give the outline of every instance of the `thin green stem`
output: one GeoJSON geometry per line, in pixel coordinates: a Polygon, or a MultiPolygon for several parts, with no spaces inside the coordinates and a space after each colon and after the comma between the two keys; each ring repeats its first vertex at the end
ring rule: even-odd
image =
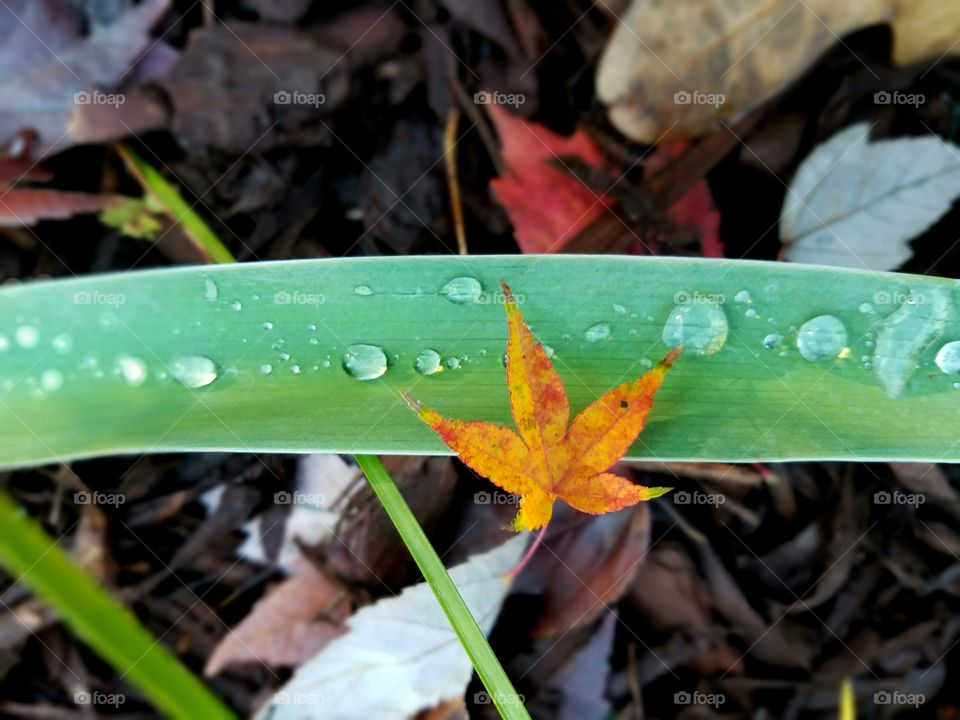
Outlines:
{"type": "Polygon", "coordinates": [[[19,582],[31,589],[41,600],[55,610],[64,624],[78,637],[141,691],[158,708],[173,718],[210,718],[216,720],[234,718],[232,712],[126,609],[116,601],[86,573],[76,565],[59,545],[4,492],[0,493],[0,565],[19,582]]]}
{"type": "Polygon", "coordinates": [[[377,456],[357,455],[356,459],[437,599],[500,714],[506,720],[529,720],[529,715],[484,635],[402,495],[377,456]]]}

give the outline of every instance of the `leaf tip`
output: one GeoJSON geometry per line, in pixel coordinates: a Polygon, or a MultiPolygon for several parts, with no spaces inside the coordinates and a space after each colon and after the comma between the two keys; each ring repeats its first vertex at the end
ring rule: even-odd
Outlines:
{"type": "Polygon", "coordinates": [[[658,364],[658,367],[665,369],[669,369],[674,363],[679,356],[684,346],[681,344],[672,349],[658,364]]]}
{"type": "Polygon", "coordinates": [[[671,487],[646,487],[645,490],[647,495],[646,500],[650,500],[664,495],[675,489],[671,487]]]}
{"type": "Polygon", "coordinates": [[[416,413],[419,414],[423,408],[423,404],[405,392],[400,392],[401,396],[409,407],[416,413]]]}

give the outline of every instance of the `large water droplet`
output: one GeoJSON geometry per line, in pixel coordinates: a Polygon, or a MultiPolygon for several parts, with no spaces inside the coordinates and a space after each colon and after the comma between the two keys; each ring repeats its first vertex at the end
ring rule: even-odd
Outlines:
{"type": "Polygon", "coordinates": [[[354,294],[362,296],[370,296],[374,294],[374,291],[367,285],[359,285],[354,288],[354,294]]]}
{"type": "Polygon", "coordinates": [[[212,278],[208,277],[204,277],[204,298],[207,300],[212,302],[217,300],[219,295],[218,287],[212,278]]]}
{"type": "Polygon", "coordinates": [[[381,377],[387,371],[387,359],[383,350],[378,346],[366,344],[356,344],[348,347],[342,357],[342,365],[347,374],[358,380],[371,380],[381,377]]]}
{"type": "Polygon", "coordinates": [[[597,342],[609,338],[612,329],[608,323],[601,322],[593,325],[584,332],[585,339],[589,342],[597,342]]]}
{"type": "Polygon", "coordinates": [[[935,337],[942,333],[948,319],[950,299],[945,289],[937,288],[926,294],[911,293],[906,296],[899,309],[882,321],[877,335],[874,354],[874,372],[890,397],[899,397],[916,370],[919,357],[935,337]]]}
{"type": "Polygon", "coordinates": [[[936,356],[935,361],[942,372],[949,374],[954,374],[960,372],[960,341],[953,341],[947,343],[941,347],[936,356]]]}
{"type": "Polygon", "coordinates": [[[714,302],[699,302],[694,304],[678,304],[671,310],[662,332],[662,339],[668,346],[673,347],[683,344],[685,350],[700,356],[712,355],[722,349],[726,343],[729,329],[727,318],[721,307],[714,302]]]}
{"type": "Polygon", "coordinates": [[[417,354],[414,363],[414,368],[419,374],[427,376],[442,371],[441,355],[432,349],[424,349],[417,354]]]}
{"type": "Polygon", "coordinates": [[[188,388],[197,388],[206,386],[213,382],[218,376],[218,366],[209,358],[197,355],[189,355],[175,358],[170,367],[172,376],[183,385],[188,388]]]}
{"type": "Polygon", "coordinates": [[[41,374],[40,381],[41,388],[47,392],[53,392],[61,388],[63,384],[63,374],[58,370],[54,369],[50,369],[45,371],[41,374]]]}
{"type": "Polygon", "coordinates": [[[4,335],[0,335],[0,351],[8,350],[9,346],[9,342],[8,338],[4,335]]]}
{"type": "Polygon", "coordinates": [[[469,304],[478,302],[482,293],[482,287],[479,281],[471,277],[457,277],[446,284],[439,292],[440,295],[445,297],[450,301],[457,304],[469,304]]]}
{"type": "Polygon", "coordinates": [[[802,325],[799,330],[797,340],[797,346],[803,358],[809,361],[813,362],[828,358],[837,358],[846,346],[848,338],[846,328],[838,318],[830,315],[822,315],[811,319],[802,325]]]}
{"type": "Polygon", "coordinates": [[[116,360],[116,371],[124,380],[129,385],[136,386],[141,384],[147,379],[147,369],[145,363],[138,358],[128,355],[119,355],[116,360]]]}
{"type": "Polygon", "coordinates": [[[24,348],[32,348],[36,346],[39,340],[39,333],[35,327],[28,325],[24,325],[19,327],[15,330],[14,337],[18,345],[24,348]]]}

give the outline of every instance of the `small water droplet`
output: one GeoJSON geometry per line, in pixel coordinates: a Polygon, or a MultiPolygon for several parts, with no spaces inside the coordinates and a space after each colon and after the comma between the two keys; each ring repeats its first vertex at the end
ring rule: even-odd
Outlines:
{"type": "Polygon", "coordinates": [[[479,281],[471,277],[457,277],[446,284],[439,292],[439,294],[455,304],[470,304],[478,302],[482,293],[482,287],[479,281]]]}
{"type": "Polygon", "coordinates": [[[952,304],[949,293],[942,287],[925,294],[909,293],[896,311],[882,320],[877,336],[873,361],[874,373],[891,398],[900,397],[914,373],[921,355],[935,337],[942,333],[948,320],[952,304]]]}
{"type": "Polygon", "coordinates": [[[317,330],[317,325],[313,323],[311,323],[307,325],[307,329],[312,332],[313,332],[317,330]]]}
{"type": "Polygon", "coordinates": [[[283,352],[279,354],[279,356],[280,360],[284,362],[288,361],[291,357],[289,353],[283,352]]]}
{"type": "Polygon", "coordinates": [[[0,351],[8,350],[9,346],[9,342],[8,338],[4,335],[0,335],[0,351]]]}
{"type": "Polygon", "coordinates": [[[619,304],[614,304],[613,307],[614,312],[619,315],[626,315],[626,309],[623,305],[619,304]]]}
{"type": "Polygon", "coordinates": [[[601,322],[593,325],[584,332],[585,339],[589,342],[596,342],[604,340],[610,337],[611,331],[611,326],[607,323],[601,322]]]}
{"type": "Polygon", "coordinates": [[[431,349],[424,349],[419,352],[416,357],[414,363],[415,370],[420,374],[426,376],[442,371],[442,365],[441,356],[435,351],[431,349]]]}
{"type": "Polygon", "coordinates": [[[290,369],[291,373],[296,375],[301,373],[301,369],[300,365],[296,364],[293,364],[290,369]]]}
{"type": "Polygon", "coordinates": [[[116,371],[124,380],[128,385],[137,386],[143,383],[147,377],[147,369],[145,363],[137,357],[126,355],[119,355],[116,360],[116,371]]]}
{"type": "Polygon", "coordinates": [[[653,364],[651,360],[646,358],[642,358],[644,359],[641,359],[641,364],[644,368],[649,369],[653,366],[653,364]]]}
{"type": "Polygon", "coordinates": [[[213,279],[208,276],[204,278],[204,298],[207,300],[212,302],[217,300],[219,295],[218,288],[213,279]]]}
{"type": "Polygon", "coordinates": [[[734,297],[734,301],[739,304],[745,304],[751,302],[751,294],[746,290],[741,290],[736,293],[734,297]]]}
{"type": "Polygon", "coordinates": [[[262,327],[264,330],[268,330],[268,331],[273,329],[274,325],[271,321],[266,321],[262,323],[262,327]]]}
{"type": "Polygon", "coordinates": [[[550,346],[545,344],[541,344],[548,358],[553,358],[555,354],[554,349],[550,346]]]}
{"type": "Polygon", "coordinates": [[[58,353],[63,354],[69,353],[73,347],[73,339],[68,335],[62,334],[55,337],[52,342],[53,349],[58,353]]]}
{"type": "Polygon", "coordinates": [[[308,341],[310,345],[318,345],[319,343],[319,339],[315,337],[311,337],[308,341]]]}
{"type": "Polygon", "coordinates": [[[47,392],[53,392],[61,388],[63,383],[63,375],[59,370],[53,369],[48,369],[41,374],[40,383],[43,390],[47,392]]]}
{"type": "Polygon", "coordinates": [[[846,328],[838,318],[830,315],[822,315],[811,319],[802,325],[799,330],[797,340],[797,345],[802,357],[807,360],[813,362],[828,358],[837,358],[845,348],[848,338],[846,328]]]}
{"type": "Polygon", "coordinates": [[[252,295],[252,299],[255,301],[261,300],[260,299],[260,295],[255,293],[255,294],[252,295]]]}
{"type": "Polygon", "coordinates": [[[709,356],[721,350],[726,344],[729,328],[727,319],[721,307],[716,302],[701,302],[694,304],[678,304],[670,312],[662,331],[662,339],[669,346],[673,348],[683,343],[685,350],[700,356],[709,356]]]}
{"type": "Polygon", "coordinates": [[[628,331],[629,335],[633,337],[637,336],[639,333],[638,329],[634,328],[633,328],[628,331]]]}
{"type": "Polygon", "coordinates": [[[272,373],[273,369],[272,365],[269,363],[263,363],[260,367],[260,372],[264,375],[268,375],[272,373]]]}
{"type": "Polygon", "coordinates": [[[15,330],[14,337],[18,345],[24,348],[32,348],[36,346],[39,340],[39,332],[32,326],[28,325],[24,325],[19,327],[15,330]]]}
{"type": "Polygon", "coordinates": [[[231,310],[236,311],[241,311],[243,307],[241,300],[233,300],[230,304],[231,310]]]}
{"type": "Polygon", "coordinates": [[[209,385],[218,377],[219,368],[210,358],[198,355],[188,355],[175,358],[170,367],[170,373],[175,379],[187,388],[197,388],[209,385]]]}
{"type": "Polygon", "coordinates": [[[374,292],[369,286],[365,285],[359,285],[355,287],[353,292],[357,295],[364,296],[370,296],[374,294],[374,292]]]}
{"type": "Polygon", "coordinates": [[[329,359],[325,359],[322,364],[323,367],[325,368],[329,368],[331,365],[331,363],[329,359]]]}
{"type": "Polygon", "coordinates": [[[779,343],[783,340],[783,336],[777,333],[772,333],[767,335],[763,339],[763,344],[765,348],[769,349],[773,349],[779,345],[779,343]]]}
{"type": "Polygon", "coordinates": [[[450,357],[445,362],[446,366],[450,369],[458,369],[460,366],[460,360],[455,357],[450,357]]]}
{"type": "Polygon", "coordinates": [[[936,356],[935,361],[940,370],[947,374],[954,374],[960,372],[960,341],[953,341],[947,343],[941,347],[936,356]]]}
{"type": "Polygon", "coordinates": [[[348,347],[342,357],[342,365],[347,374],[358,380],[371,380],[381,377],[387,371],[387,359],[383,350],[377,346],[366,344],[355,344],[348,347]]]}
{"type": "Polygon", "coordinates": [[[756,318],[757,316],[757,312],[754,308],[750,308],[746,310],[744,314],[746,318],[756,318]]]}
{"type": "Polygon", "coordinates": [[[859,312],[865,314],[869,314],[874,312],[874,308],[872,304],[866,302],[862,302],[858,307],[859,312]]]}

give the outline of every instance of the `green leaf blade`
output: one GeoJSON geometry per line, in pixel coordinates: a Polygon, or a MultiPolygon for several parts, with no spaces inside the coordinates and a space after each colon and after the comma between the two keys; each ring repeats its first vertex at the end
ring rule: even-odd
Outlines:
{"type": "Polygon", "coordinates": [[[523,312],[538,338],[551,347],[576,411],[617,383],[640,374],[667,351],[662,329],[679,295],[718,296],[730,329],[723,349],[703,358],[686,348],[660,392],[648,425],[629,455],[640,458],[740,461],[806,459],[883,459],[960,461],[957,377],[940,373],[932,358],[942,343],[960,338],[956,280],[768,263],[685,259],[572,256],[495,256],[320,260],[182,268],[26,284],[0,289],[0,311],[9,347],[0,354],[0,418],[6,430],[0,442],[0,465],[20,466],[97,454],[200,450],[384,453],[443,453],[447,450],[402,402],[401,390],[448,414],[511,424],[502,356],[507,335],[498,282],[505,278],[523,302],[523,312]],[[869,364],[881,333],[909,297],[937,300],[947,313],[915,348],[896,340],[910,366],[902,394],[894,398],[869,364]],[[846,326],[849,342],[841,357],[814,362],[803,359],[796,346],[797,329],[814,316],[832,314],[846,326]],[[343,354],[355,343],[382,347],[388,369],[377,379],[355,380],[343,368],[343,354]],[[183,356],[209,358],[218,368],[216,380],[203,387],[188,388],[173,378],[174,362],[183,356]],[[142,361],[147,377],[138,385],[115,373],[123,355],[142,361]],[[444,371],[422,376],[415,368],[416,356],[432,349],[444,359],[444,371]],[[450,281],[466,276],[481,283],[479,300],[446,290],[450,281]],[[39,334],[32,348],[17,343],[17,334],[25,325],[39,334]],[[48,370],[61,374],[62,385],[46,393],[43,378],[48,370]],[[608,335],[587,339],[587,330],[599,323],[610,325],[608,335]],[[54,338],[69,336],[70,351],[58,352],[54,338]],[[765,336],[783,335],[771,350],[764,346],[765,336]],[[743,289],[750,293],[749,303],[733,300],[743,289]]]}

